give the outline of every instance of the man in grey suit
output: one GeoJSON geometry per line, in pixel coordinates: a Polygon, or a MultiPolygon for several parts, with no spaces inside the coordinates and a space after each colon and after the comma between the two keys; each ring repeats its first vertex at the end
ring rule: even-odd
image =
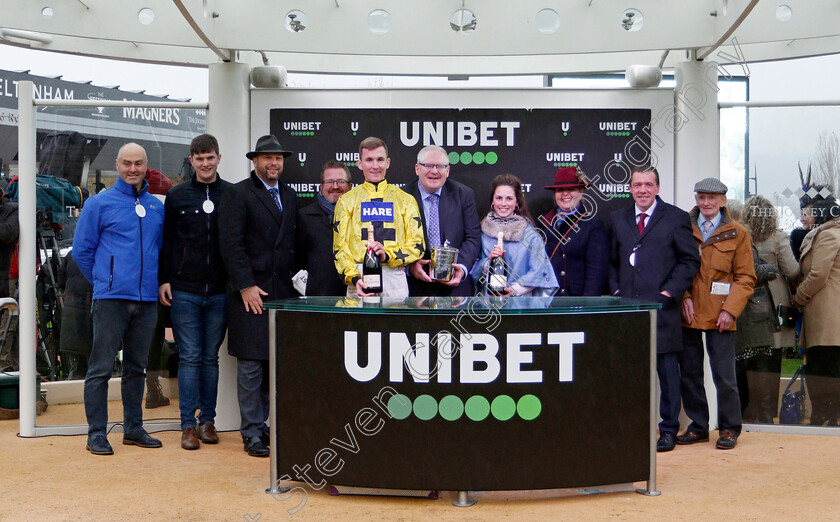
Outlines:
{"type": "Polygon", "coordinates": [[[295,267],[296,192],[279,181],[285,158],[290,155],[273,135],[267,135],[258,139],[255,149],[246,155],[254,164],[250,177],[228,188],[221,199],[219,213],[219,230],[221,253],[228,275],[228,352],[237,359],[237,390],[241,419],[240,431],[243,438],[245,451],[251,456],[268,457],[268,428],[265,422],[269,414],[269,374],[268,315],[264,313],[262,302],[296,296],[291,281],[295,267]]]}
{"type": "Polygon", "coordinates": [[[611,268],[609,282],[612,295],[654,301],[663,304],[657,315],[657,371],[661,390],[659,436],[657,451],[669,451],[675,448],[681,404],[679,362],[679,353],[682,349],[682,338],[680,302],[700,266],[699,252],[694,241],[690,220],[686,212],[661,200],[659,196],[659,175],[657,169],[647,166],[640,166],[633,169],[630,182],[630,189],[635,205],[611,213],[611,268]]]}
{"type": "Polygon", "coordinates": [[[458,182],[448,179],[450,170],[448,156],[444,148],[430,144],[419,151],[415,171],[419,180],[404,189],[415,198],[420,208],[427,250],[422,259],[410,265],[409,294],[413,296],[468,296],[473,294],[472,284],[468,274],[480,253],[481,245],[481,234],[473,190],[458,182]],[[458,261],[452,279],[446,282],[432,281],[428,272],[431,251],[434,246],[442,246],[447,239],[451,247],[459,249],[458,261]]]}

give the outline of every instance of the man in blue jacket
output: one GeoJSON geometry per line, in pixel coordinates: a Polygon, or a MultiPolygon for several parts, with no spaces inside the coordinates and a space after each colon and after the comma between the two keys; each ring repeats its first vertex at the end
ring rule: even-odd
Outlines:
{"type": "Polygon", "coordinates": [[[147,191],[148,184],[144,179],[147,166],[146,150],[134,143],[127,143],[119,151],[115,166],[119,175],[113,187],[89,199],[85,205],[76,229],[73,246],[73,257],[83,274],[93,286],[92,306],[93,336],[84,388],[85,410],[89,427],[86,450],[98,455],[111,455],[113,451],[106,437],[108,380],[111,376],[117,351],[123,350],[121,389],[124,413],[123,444],[151,448],[161,447],[161,442],[153,438],[143,429],[141,403],[143,398],[145,369],[157,315],[158,279],[158,255],[161,247],[164,212],[163,204],[147,191]]]}

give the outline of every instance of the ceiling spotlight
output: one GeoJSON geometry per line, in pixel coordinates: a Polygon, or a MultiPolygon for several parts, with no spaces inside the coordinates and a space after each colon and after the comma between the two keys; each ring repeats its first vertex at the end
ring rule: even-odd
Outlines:
{"type": "Polygon", "coordinates": [[[289,14],[289,20],[290,18],[289,24],[293,32],[300,32],[306,28],[302,23],[302,22],[296,19],[297,15],[293,14],[289,14]]]}
{"type": "Polygon", "coordinates": [[[622,28],[627,31],[638,31],[643,26],[643,16],[641,12],[635,9],[628,9],[623,13],[623,17],[621,23],[622,28]]]}
{"type": "Polygon", "coordinates": [[[306,29],[308,21],[306,15],[301,11],[297,10],[293,10],[286,15],[285,22],[285,26],[288,31],[296,33],[302,32],[306,29]]]}
{"type": "Polygon", "coordinates": [[[453,13],[450,19],[450,26],[453,31],[458,32],[470,32],[476,29],[477,19],[475,15],[472,11],[465,9],[459,9],[453,13]]]}

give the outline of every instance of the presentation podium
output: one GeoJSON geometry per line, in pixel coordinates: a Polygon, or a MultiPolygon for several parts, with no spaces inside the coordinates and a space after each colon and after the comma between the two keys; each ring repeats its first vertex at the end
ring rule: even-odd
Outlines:
{"type": "Polygon", "coordinates": [[[269,302],[271,354],[271,486],[269,492],[285,491],[286,486],[322,489],[325,485],[396,490],[456,490],[465,501],[467,491],[591,488],[595,486],[647,482],[641,493],[656,494],[654,389],[657,304],[615,297],[562,298],[479,297],[398,298],[307,297],[269,302]]]}

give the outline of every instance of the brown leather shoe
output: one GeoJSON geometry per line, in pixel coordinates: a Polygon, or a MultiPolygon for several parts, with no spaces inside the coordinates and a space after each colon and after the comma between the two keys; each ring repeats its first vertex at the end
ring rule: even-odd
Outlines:
{"type": "Polygon", "coordinates": [[[198,433],[202,442],[208,444],[217,444],[220,440],[217,432],[215,429],[213,422],[208,422],[201,424],[198,428],[198,433]]]}
{"type": "Polygon", "coordinates": [[[196,430],[194,427],[190,427],[183,430],[181,440],[181,447],[186,450],[195,450],[200,448],[200,442],[197,436],[196,430]]]}
{"type": "Polygon", "coordinates": [[[708,432],[701,433],[697,433],[692,431],[686,431],[685,433],[676,437],[676,443],[682,445],[688,445],[700,442],[709,442],[709,436],[708,432]]]}
{"type": "Polygon", "coordinates": [[[731,431],[725,428],[720,434],[720,436],[716,443],[716,448],[724,450],[729,449],[734,449],[737,443],[737,435],[731,431]]]}

